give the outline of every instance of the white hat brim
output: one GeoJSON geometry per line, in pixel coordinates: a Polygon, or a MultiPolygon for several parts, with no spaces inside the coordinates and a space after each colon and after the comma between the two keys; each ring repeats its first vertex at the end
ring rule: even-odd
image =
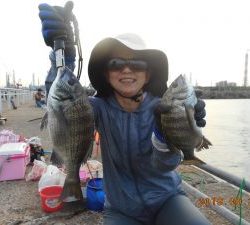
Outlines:
{"type": "Polygon", "coordinates": [[[136,55],[139,55],[141,59],[145,60],[148,64],[150,73],[150,79],[144,88],[144,90],[150,92],[152,95],[161,97],[167,88],[168,72],[168,62],[166,54],[162,51],[154,49],[147,49],[141,45],[141,47],[137,44],[127,40],[125,41],[118,38],[106,38],[96,44],[91,53],[88,68],[88,73],[91,84],[95,88],[97,92],[97,96],[106,97],[110,95],[112,91],[112,89],[106,80],[105,75],[106,65],[109,59],[113,49],[120,46],[126,47],[134,51],[136,55]]]}

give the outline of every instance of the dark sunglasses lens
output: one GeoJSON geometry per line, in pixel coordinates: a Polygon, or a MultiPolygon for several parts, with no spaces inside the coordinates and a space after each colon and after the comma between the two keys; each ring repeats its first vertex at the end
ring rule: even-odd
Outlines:
{"type": "Polygon", "coordinates": [[[147,63],[145,61],[139,60],[127,60],[116,58],[114,58],[109,61],[107,65],[108,70],[121,70],[126,66],[127,66],[131,69],[137,71],[146,71],[148,67],[147,63]]]}
{"type": "Polygon", "coordinates": [[[139,60],[130,60],[129,63],[130,68],[134,70],[141,71],[146,71],[148,67],[147,63],[145,61],[139,60]]]}
{"type": "Polygon", "coordinates": [[[123,69],[126,64],[126,61],[121,59],[112,59],[108,62],[107,66],[109,70],[119,70],[123,69]]]}

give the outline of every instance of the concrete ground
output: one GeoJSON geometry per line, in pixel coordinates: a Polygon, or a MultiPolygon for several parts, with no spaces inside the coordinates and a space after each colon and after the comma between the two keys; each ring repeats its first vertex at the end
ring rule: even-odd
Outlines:
{"type": "MultiPolygon", "coordinates": [[[[41,201],[38,192],[38,182],[21,180],[14,181],[6,181],[0,182],[0,225],[7,225],[5,224],[14,225],[20,224],[29,225],[47,224],[60,225],[66,224],[64,225],[80,224],[85,225],[102,224],[103,214],[87,211],[83,205],[72,207],[70,206],[59,212],[55,213],[45,213],[41,208],[41,201]]],[[[44,113],[44,109],[36,108],[33,103],[20,106],[17,110],[7,110],[2,115],[8,119],[5,125],[0,125],[0,130],[5,129],[13,130],[14,133],[21,134],[27,138],[34,136],[39,136],[42,140],[43,149],[48,150],[52,149],[51,143],[49,139],[47,131],[40,132],[39,124],[44,113]]],[[[222,205],[239,214],[239,209],[234,209],[231,199],[237,196],[238,189],[224,182],[214,178],[208,174],[194,167],[190,166],[181,165],[178,169],[185,181],[197,188],[215,200],[219,199],[223,200],[222,205]]],[[[211,222],[213,225],[233,224],[226,220],[209,208],[209,204],[205,204],[204,199],[198,199],[190,195],[188,195],[192,201],[211,222]]],[[[250,222],[250,195],[244,194],[243,203],[243,218],[250,222]]],[[[27,167],[27,173],[31,168],[32,167],[27,167]]]]}

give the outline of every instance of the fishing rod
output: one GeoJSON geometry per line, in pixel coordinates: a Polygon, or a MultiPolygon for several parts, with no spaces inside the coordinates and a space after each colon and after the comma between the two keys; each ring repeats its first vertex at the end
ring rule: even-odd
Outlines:
{"type": "MultiPolygon", "coordinates": [[[[65,22],[71,22],[73,23],[74,31],[74,40],[73,44],[77,46],[78,56],[78,64],[77,79],[80,80],[80,78],[82,70],[82,64],[83,60],[82,55],[82,51],[81,44],[79,36],[79,31],[78,22],[75,15],[72,13],[73,7],[74,5],[72,1],[67,1],[64,7],[65,15],[65,22]]],[[[56,66],[57,68],[66,66],[65,65],[65,53],[64,55],[65,47],[65,37],[63,36],[59,36],[55,38],[54,43],[54,49],[56,57],[56,66]]]]}
{"type": "Polygon", "coordinates": [[[78,67],[77,78],[79,81],[82,71],[82,67],[83,63],[82,52],[81,44],[79,36],[79,33],[78,22],[74,14],[73,17],[73,21],[75,36],[75,43],[77,47],[78,53],[78,67]]]}

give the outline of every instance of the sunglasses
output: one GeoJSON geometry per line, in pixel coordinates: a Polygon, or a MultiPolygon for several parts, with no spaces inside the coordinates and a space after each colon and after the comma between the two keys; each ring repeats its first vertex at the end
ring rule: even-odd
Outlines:
{"type": "Polygon", "coordinates": [[[119,71],[123,69],[127,66],[132,70],[135,71],[146,71],[148,69],[148,65],[147,62],[143,61],[144,60],[128,59],[129,60],[118,58],[112,58],[114,59],[110,59],[107,64],[107,69],[113,71],[119,71]]]}

